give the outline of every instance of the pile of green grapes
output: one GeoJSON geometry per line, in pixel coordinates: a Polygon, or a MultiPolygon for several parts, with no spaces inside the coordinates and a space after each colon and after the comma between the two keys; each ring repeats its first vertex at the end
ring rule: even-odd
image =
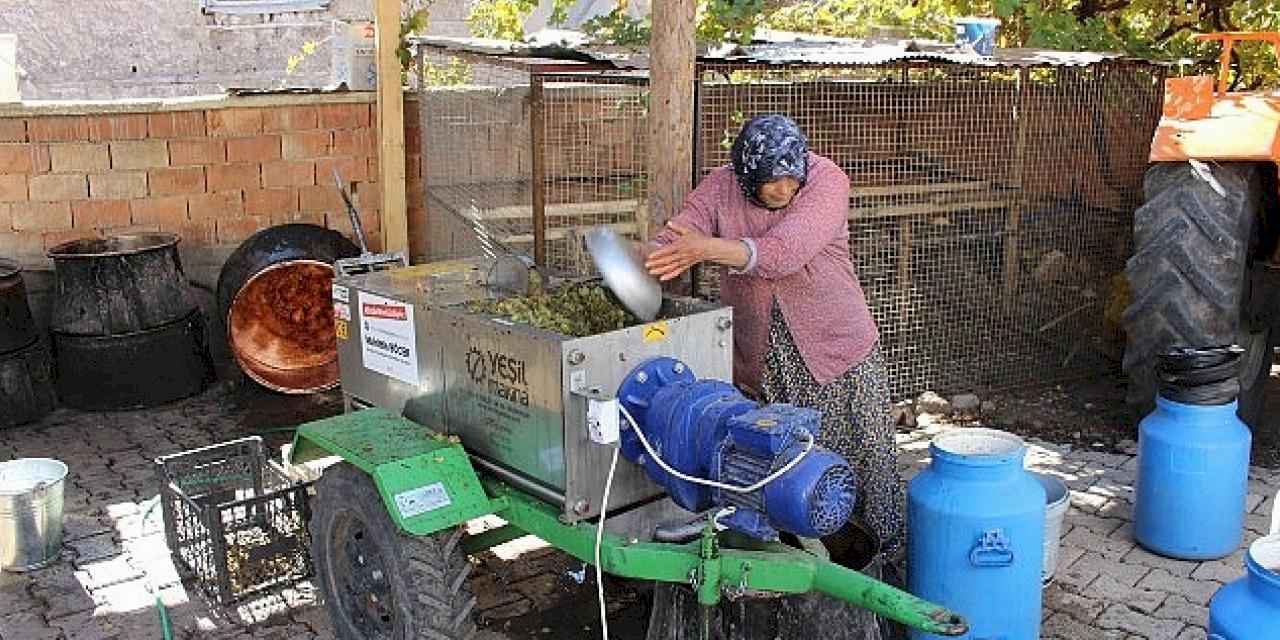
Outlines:
{"type": "Polygon", "coordinates": [[[619,305],[605,289],[598,285],[565,286],[551,292],[512,297],[499,300],[483,300],[467,304],[469,311],[503,317],[522,324],[575,337],[582,337],[614,331],[640,323],[637,319],[619,305]]]}

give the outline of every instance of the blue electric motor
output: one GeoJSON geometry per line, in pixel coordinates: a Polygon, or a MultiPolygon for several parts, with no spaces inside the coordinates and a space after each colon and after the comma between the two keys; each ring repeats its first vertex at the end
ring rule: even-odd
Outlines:
{"type": "Polygon", "coordinates": [[[643,467],[651,479],[665,488],[673,500],[683,508],[698,513],[714,507],[735,507],[734,512],[719,522],[755,538],[775,541],[781,531],[812,539],[834,533],[850,519],[855,502],[855,477],[847,462],[840,456],[815,444],[820,429],[821,413],[784,404],[760,405],[747,399],[732,385],[716,380],[698,380],[683,362],[670,358],[656,358],[636,367],[619,387],[618,398],[654,450],[668,466],[682,474],[735,487],[748,487],[780,470],[811,447],[801,460],[771,483],[747,494],[679,479],[653,461],[633,429],[623,428],[620,447],[623,457],[643,467]]]}

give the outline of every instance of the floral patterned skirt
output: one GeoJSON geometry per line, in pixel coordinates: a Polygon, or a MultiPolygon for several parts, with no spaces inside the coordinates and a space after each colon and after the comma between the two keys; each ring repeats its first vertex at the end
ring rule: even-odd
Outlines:
{"type": "Polygon", "coordinates": [[[866,358],[837,379],[826,385],[819,385],[808,369],[790,333],[777,303],[773,306],[762,391],[768,403],[785,403],[820,410],[823,414],[819,444],[845,457],[852,466],[857,478],[857,501],[854,515],[877,535],[882,545],[881,555],[888,558],[899,556],[904,541],[905,503],[904,487],[898,468],[894,425],[891,417],[887,371],[881,349],[877,344],[866,358]]]}

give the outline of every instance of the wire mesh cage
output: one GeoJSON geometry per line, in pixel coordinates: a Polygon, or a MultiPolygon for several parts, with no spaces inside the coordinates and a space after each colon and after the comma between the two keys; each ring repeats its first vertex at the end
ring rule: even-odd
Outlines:
{"type": "Polygon", "coordinates": [[[295,582],[313,575],[307,526],[310,517],[308,493],[312,483],[295,483],[267,462],[261,438],[252,437],[159,458],[156,463],[167,543],[180,573],[195,579],[209,599],[224,606],[273,586],[295,582]]]}
{"type": "Polygon", "coordinates": [[[424,144],[429,240],[428,258],[435,260],[477,255],[525,254],[554,271],[570,275],[589,275],[591,267],[581,240],[586,230],[597,225],[609,225],[622,234],[636,236],[638,220],[643,220],[647,179],[644,172],[647,97],[645,77],[632,74],[572,71],[573,63],[513,62],[454,52],[444,53],[427,49],[422,52],[419,66],[425,71],[419,90],[424,144]]]}
{"type": "MultiPolygon", "coordinates": [[[[762,113],[787,113],[805,129],[813,151],[835,161],[851,176],[850,251],[880,330],[895,399],[923,392],[1001,389],[1092,375],[1114,367],[1124,343],[1118,318],[1129,298],[1121,273],[1130,250],[1131,214],[1139,203],[1147,155],[1160,107],[1165,68],[1135,61],[1105,60],[1088,64],[959,64],[943,61],[903,60],[871,64],[749,64],[707,61],[699,64],[695,121],[695,173],[700,178],[726,163],[733,138],[746,120],[762,113]]],[[[443,84],[424,81],[420,92],[432,259],[514,250],[534,254],[556,270],[590,275],[579,233],[594,224],[610,224],[633,237],[647,221],[647,80],[641,75],[589,70],[573,73],[477,55],[428,50],[422,68],[467,68],[464,81],[443,84]]],[[[718,297],[719,269],[701,268],[697,294],[718,297]]]]}
{"type": "MultiPolygon", "coordinates": [[[[1147,154],[1161,104],[1164,68],[1141,63],[1112,62],[1082,66],[976,66],[915,61],[862,66],[703,64],[699,70],[697,149],[700,176],[726,163],[732,139],[746,119],[765,113],[787,113],[806,131],[812,150],[837,162],[851,178],[850,249],[878,325],[896,399],[925,391],[991,390],[1093,375],[1112,367],[1124,342],[1117,323],[1128,294],[1119,275],[1130,250],[1131,216],[1140,199],[1147,154]]],[[[700,294],[716,296],[718,271],[702,270],[700,294]]]]}

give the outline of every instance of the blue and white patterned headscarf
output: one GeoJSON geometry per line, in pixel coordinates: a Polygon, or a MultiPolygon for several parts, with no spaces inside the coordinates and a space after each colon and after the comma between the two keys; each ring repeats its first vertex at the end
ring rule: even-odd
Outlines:
{"type": "Polygon", "coordinates": [[[731,149],[732,166],[738,183],[744,195],[757,206],[765,207],[758,194],[760,187],[771,180],[781,177],[794,177],[802,186],[806,183],[808,168],[808,145],[806,137],[795,122],[786,116],[778,114],[768,114],[755,117],[744,124],[731,149]]]}

